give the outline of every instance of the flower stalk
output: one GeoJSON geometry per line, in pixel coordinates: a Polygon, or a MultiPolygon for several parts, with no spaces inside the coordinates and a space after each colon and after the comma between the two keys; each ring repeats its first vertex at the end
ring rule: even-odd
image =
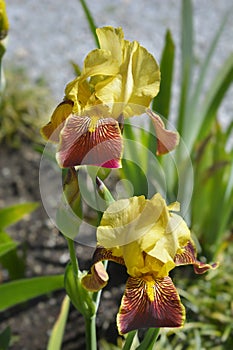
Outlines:
{"type": "Polygon", "coordinates": [[[94,316],[89,317],[85,317],[85,325],[86,335],[85,333],[86,339],[86,350],[97,350],[97,346],[96,331],[96,314],[92,315],[94,316]]]}

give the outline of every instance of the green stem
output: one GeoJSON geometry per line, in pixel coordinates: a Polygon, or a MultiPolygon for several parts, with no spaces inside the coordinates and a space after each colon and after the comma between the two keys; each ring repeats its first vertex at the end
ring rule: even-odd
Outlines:
{"type": "Polygon", "coordinates": [[[79,266],[78,265],[78,261],[76,257],[76,254],[74,242],[73,240],[67,237],[66,237],[68,245],[70,255],[71,265],[72,263],[73,272],[76,278],[77,277],[78,277],[79,266]]]}
{"type": "MultiPolygon", "coordinates": [[[[97,312],[100,302],[102,291],[102,289],[99,290],[99,291],[93,294],[93,301],[95,302],[96,308],[96,312],[97,312]]],[[[104,262],[103,260],[103,264],[106,271],[107,270],[108,262],[106,259],[104,262]]]]}
{"type": "Polygon", "coordinates": [[[93,315],[93,316],[89,318],[85,318],[86,340],[86,350],[97,350],[96,333],[96,315],[93,315]]]}
{"type": "MultiPolygon", "coordinates": [[[[86,349],[89,350],[97,350],[96,333],[96,312],[94,315],[90,317],[86,316],[85,319],[86,341],[86,349]]],[[[78,278],[79,269],[78,262],[76,255],[74,242],[71,238],[66,237],[68,245],[73,272],[74,276],[78,278]]],[[[97,312],[97,308],[96,306],[96,310],[97,312]]],[[[93,299],[94,301],[94,296],[93,299]]]]}

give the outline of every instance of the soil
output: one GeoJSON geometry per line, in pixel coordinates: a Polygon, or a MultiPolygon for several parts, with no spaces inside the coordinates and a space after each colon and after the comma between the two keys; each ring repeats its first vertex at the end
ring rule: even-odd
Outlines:
{"type": "MultiPolygon", "coordinates": [[[[26,251],[26,264],[25,277],[39,276],[64,273],[65,267],[69,259],[66,241],[50,221],[41,201],[39,186],[39,174],[40,154],[33,149],[33,145],[27,142],[22,142],[20,149],[14,149],[2,145],[0,151],[0,208],[23,202],[36,201],[40,203],[39,208],[22,220],[8,229],[8,233],[19,243],[18,253],[23,255],[26,251]]],[[[59,313],[61,304],[66,292],[62,290],[32,300],[9,309],[0,314],[0,331],[10,326],[12,334],[12,350],[44,350],[47,346],[49,335],[59,313]]],[[[115,319],[124,287],[124,283],[127,277],[123,267],[113,263],[109,265],[110,282],[103,292],[97,318],[97,329],[98,339],[104,338],[108,341],[115,343],[118,337],[115,319]]],[[[85,335],[84,320],[81,314],[71,305],[62,348],[66,350],[78,349],[85,349],[85,335]]],[[[89,269],[93,252],[93,248],[76,243],[76,247],[81,269],[89,269]]],[[[1,282],[7,282],[9,278],[7,271],[1,268],[1,282]]]]}

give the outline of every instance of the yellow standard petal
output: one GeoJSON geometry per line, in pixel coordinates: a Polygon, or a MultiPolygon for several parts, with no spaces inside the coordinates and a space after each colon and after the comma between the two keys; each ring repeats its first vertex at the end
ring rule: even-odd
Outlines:
{"type": "Polygon", "coordinates": [[[138,240],[143,236],[148,233],[161,213],[161,206],[155,206],[155,202],[147,200],[143,196],[120,200],[111,204],[108,209],[104,213],[100,225],[97,230],[97,239],[99,244],[107,248],[109,248],[126,245],[130,243],[138,240]]]}
{"type": "Polygon", "coordinates": [[[110,26],[106,26],[106,27],[96,29],[96,33],[99,41],[100,47],[101,49],[106,50],[111,52],[112,56],[113,57],[118,61],[118,65],[120,66],[122,59],[122,48],[124,44],[124,34],[122,28],[114,28],[110,26]]]}
{"type": "Polygon", "coordinates": [[[88,54],[85,59],[84,64],[83,70],[81,78],[85,79],[92,76],[99,75],[114,75],[118,73],[119,68],[117,60],[115,58],[110,51],[99,49],[95,49],[88,54]]]}
{"type": "MultiPolygon", "coordinates": [[[[97,237],[98,243],[106,248],[111,248],[114,255],[123,257],[127,268],[128,273],[132,276],[137,277],[147,274],[151,274],[155,277],[165,277],[176,266],[174,259],[177,253],[180,252],[190,239],[190,232],[184,220],[178,215],[170,212],[165,201],[160,194],[156,194],[150,201],[143,196],[120,200],[110,205],[103,215],[100,226],[97,230],[97,237]]],[[[174,209],[178,209],[177,202],[170,207],[174,209]]]]}
{"type": "Polygon", "coordinates": [[[41,132],[42,136],[47,140],[57,143],[59,142],[59,138],[60,132],[64,126],[64,123],[67,118],[72,114],[73,106],[73,102],[69,100],[65,101],[64,101],[58,105],[52,115],[50,122],[43,127],[42,126],[41,132]]]}

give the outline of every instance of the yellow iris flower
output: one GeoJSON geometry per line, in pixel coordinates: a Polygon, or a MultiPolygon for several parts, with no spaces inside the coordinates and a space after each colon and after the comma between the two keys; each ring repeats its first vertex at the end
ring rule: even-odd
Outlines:
{"type": "Polygon", "coordinates": [[[182,218],[173,212],[179,210],[179,203],[174,203],[168,206],[160,194],[156,194],[149,201],[142,196],[119,200],[110,205],[103,215],[100,225],[97,230],[97,247],[93,259],[93,265],[90,272],[82,278],[82,283],[85,288],[92,291],[96,291],[102,288],[107,284],[108,276],[100,260],[110,260],[115,261],[126,266],[129,276],[117,319],[118,328],[120,333],[124,334],[134,329],[152,327],[181,327],[185,318],[185,311],[175,287],[169,275],[170,270],[180,265],[193,264],[195,273],[202,273],[211,268],[215,268],[216,264],[211,265],[202,263],[197,260],[195,246],[191,238],[190,231],[182,218]]]}
{"type": "Polygon", "coordinates": [[[42,134],[46,140],[59,143],[57,159],[61,167],[70,167],[83,164],[97,165],[112,168],[120,167],[123,147],[121,132],[123,119],[146,112],[153,121],[158,141],[157,153],[162,154],[171,150],[178,144],[178,135],[174,132],[166,130],[160,117],[148,109],[150,102],[158,93],[160,82],[160,72],[158,64],[152,55],[136,41],[130,42],[124,39],[124,34],[121,28],[114,28],[110,26],[96,29],[100,47],[92,51],[85,58],[81,74],[67,85],[65,91],[65,99],[55,110],[49,123],[42,128],[42,134]]]}

